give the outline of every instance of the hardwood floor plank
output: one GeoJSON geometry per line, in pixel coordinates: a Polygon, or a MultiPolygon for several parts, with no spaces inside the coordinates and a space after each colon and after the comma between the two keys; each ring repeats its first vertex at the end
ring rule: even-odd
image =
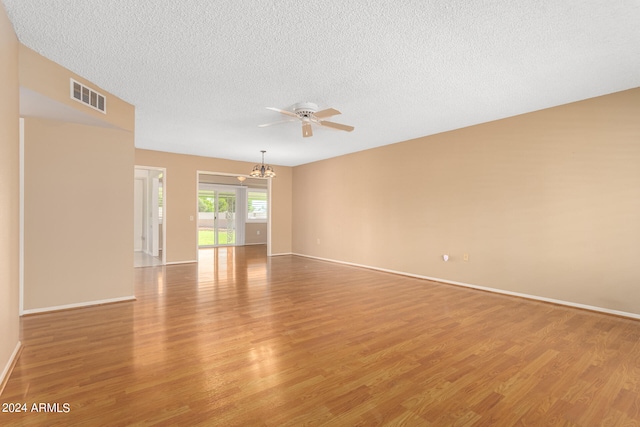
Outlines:
{"type": "Polygon", "coordinates": [[[640,425],[640,322],[634,320],[294,256],[267,258],[264,246],[208,249],[200,263],[135,269],[136,301],[27,316],[20,320],[23,351],[0,399],[0,403],[26,403],[27,413],[0,412],[1,426],[100,425],[243,425],[287,426],[310,425],[416,425],[423,426],[640,425]],[[69,404],[69,412],[31,412],[32,404],[41,404],[69,404]]]}

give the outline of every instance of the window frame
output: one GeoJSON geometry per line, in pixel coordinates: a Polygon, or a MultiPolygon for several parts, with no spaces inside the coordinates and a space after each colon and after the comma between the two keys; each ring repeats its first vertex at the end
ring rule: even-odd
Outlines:
{"type": "Polygon", "coordinates": [[[246,206],[245,221],[248,223],[267,223],[269,219],[269,194],[268,189],[247,187],[246,196],[246,206]],[[263,218],[250,218],[250,213],[249,209],[250,205],[249,198],[250,193],[264,193],[266,202],[265,217],[263,218]]]}

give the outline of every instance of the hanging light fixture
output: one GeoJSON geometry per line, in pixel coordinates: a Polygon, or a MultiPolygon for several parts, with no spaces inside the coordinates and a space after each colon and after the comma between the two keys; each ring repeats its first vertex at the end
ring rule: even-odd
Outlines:
{"type": "Polygon", "coordinates": [[[274,169],[269,165],[265,165],[264,160],[264,156],[265,150],[261,150],[262,156],[262,163],[255,165],[253,169],[250,174],[251,177],[270,178],[274,178],[276,175],[274,169]]]}

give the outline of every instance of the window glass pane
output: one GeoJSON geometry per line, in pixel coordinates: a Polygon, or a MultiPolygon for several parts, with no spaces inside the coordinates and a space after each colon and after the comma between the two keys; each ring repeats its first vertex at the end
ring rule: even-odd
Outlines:
{"type": "MultiPolygon", "coordinates": [[[[159,182],[158,195],[158,213],[159,223],[162,224],[163,218],[163,192],[162,181],[159,182]]],[[[162,177],[162,175],[159,176],[162,177]]]]}
{"type": "Polygon", "coordinates": [[[266,191],[254,190],[248,190],[247,217],[248,220],[267,220],[267,195],[266,191]]]}
{"type": "Polygon", "coordinates": [[[215,212],[214,204],[215,196],[214,191],[210,190],[200,190],[198,196],[198,211],[201,212],[211,212],[211,213],[215,212]]]}
{"type": "Polygon", "coordinates": [[[73,95],[75,99],[80,100],[81,100],[81,87],[78,83],[74,82],[73,85],[73,95]]]}

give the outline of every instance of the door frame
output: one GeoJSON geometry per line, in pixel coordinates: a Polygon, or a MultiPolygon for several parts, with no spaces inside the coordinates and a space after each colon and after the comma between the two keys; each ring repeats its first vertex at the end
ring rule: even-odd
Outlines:
{"type": "MultiPolygon", "coordinates": [[[[143,177],[134,176],[134,239],[140,239],[140,251],[148,254],[148,241],[147,237],[148,227],[148,218],[147,211],[149,206],[148,197],[148,173],[147,176],[143,177]],[[140,229],[137,230],[136,225],[136,220],[141,220],[140,229]],[[138,219],[137,216],[137,208],[141,209],[138,219]],[[137,194],[137,187],[140,187],[140,195],[137,194]],[[136,231],[141,231],[141,236],[137,235],[136,231]]],[[[134,253],[136,250],[136,243],[134,240],[134,253]]]]}
{"type": "MultiPolygon", "coordinates": [[[[267,197],[268,203],[267,210],[268,214],[267,223],[267,256],[272,256],[272,234],[271,230],[272,218],[272,178],[256,178],[259,179],[267,180],[267,197]]],[[[220,172],[201,170],[196,170],[196,181],[195,186],[196,196],[194,201],[196,215],[198,212],[198,195],[200,180],[200,175],[232,177],[242,177],[256,179],[255,177],[252,177],[247,174],[239,174],[220,172]]],[[[199,247],[198,240],[198,230],[197,221],[195,221],[195,238],[196,254],[198,254],[199,247]]],[[[241,185],[237,185],[236,187],[241,187],[241,185]]]]}
{"type": "MultiPolygon", "coordinates": [[[[165,167],[159,167],[140,165],[134,165],[134,181],[135,179],[135,169],[159,172],[162,174],[162,255],[161,259],[162,265],[166,265],[166,260],[168,248],[167,229],[167,171],[165,167]]],[[[146,197],[147,203],[149,203],[150,197],[146,197]]],[[[149,186],[147,182],[146,189],[149,186]]],[[[148,179],[144,180],[148,182],[148,179]]]]}

